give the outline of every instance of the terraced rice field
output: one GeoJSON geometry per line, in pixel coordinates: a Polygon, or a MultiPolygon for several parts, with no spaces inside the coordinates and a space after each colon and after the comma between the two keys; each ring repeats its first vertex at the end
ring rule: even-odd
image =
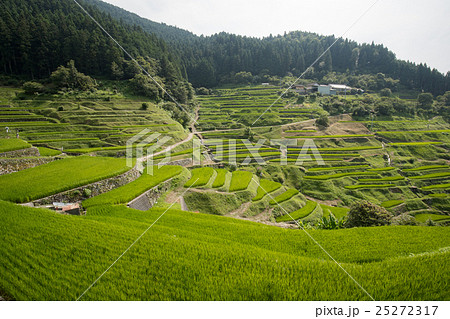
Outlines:
{"type": "Polygon", "coordinates": [[[20,203],[22,203],[41,198],[81,186],[124,173],[130,169],[126,164],[125,159],[100,157],[84,157],[80,157],[63,159],[39,166],[14,173],[0,176],[0,187],[2,191],[0,194],[0,199],[20,203]]]}

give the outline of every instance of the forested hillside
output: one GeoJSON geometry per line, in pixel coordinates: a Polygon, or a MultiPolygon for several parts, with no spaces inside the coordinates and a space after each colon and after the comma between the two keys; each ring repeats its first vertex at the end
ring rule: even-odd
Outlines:
{"type": "MultiPolygon", "coordinates": [[[[323,36],[312,33],[296,31],[280,36],[270,36],[262,39],[245,37],[226,33],[221,33],[206,37],[202,36],[196,36],[189,32],[145,19],[114,6],[97,0],[87,0],[112,16],[126,23],[139,25],[146,31],[162,37],[170,44],[172,51],[178,55],[186,69],[191,83],[195,86],[216,86],[220,81],[229,82],[230,75],[243,71],[250,72],[256,76],[273,75],[284,76],[289,73],[298,76],[331,44],[337,39],[333,36],[323,36]]],[[[383,73],[390,77],[397,79],[407,88],[428,91],[436,95],[441,94],[450,89],[450,76],[431,69],[425,64],[416,64],[396,59],[395,54],[382,45],[368,44],[360,44],[346,39],[339,40],[314,68],[313,72],[306,76],[320,80],[330,71],[343,73],[350,75],[383,73]]]]}
{"type": "MultiPolygon", "coordinates": [[[[115,76],[111,67],[113,62],[121,66],[123,62],[124,54],[74,2],[69,0],[5,0],[0,3],[0,64],[1,72],[8,75],[22,75],[32,78],[48,77],[59,65],[64,65],[70,60],[74,60],[79,70],[90,75],[111,77],[115,76]]],[[[145,32],[139,27],[122,24],[105,14],[81,1],[96,20],[120,43],[135,57],[140,56],[148,56],[161,62],[161,75],[168,77],[181,77],[180,67],[173,62],[174,58],[169,52],[164,41],[152,34],[145,32]]]]}
{"type": "MultiPolygon", "coordinates": [[[[300,75],[326,48],[337,39],[333,36],[323,36],[311,33],[297,31],[277,36],[270,36],[262,39],[245,37],[226,33],[221,33],[210,36],[197,36],[187,31],[148,20],[109,4],[96,0],[79,1],[105,29],[135,57],[144,56],[152,67],[153,74],[170,81],[169,88],[180,86],[173,79],[187,78],[193,85],[210,87],[235,81],[237,73],[244,72],[254,83],[267,81],[272,76],[300,75]]],[[[20,75],[31,79],[48,77],[59,65],[64,65],[70,60],[74,60],[78,69],[82,72],[92,76],[101,76],[113,79],[131,79],[137,74],[131,65],[124,60],[124,54],[74,2],[69,0],[4,0],[0,5],[0,72],[7,75],[20,75]]],[[[418,65],[396,59],[395,54],[382,45],[368,44],[359,44],[353,41],[341,39],[324,56],[305,77],[318,81],[337,81],[368,90],[380,90],[375,75],[381,73],[397,82],[404,88],[430,92],[439,95],[450,89],[450,76],[442,74],[424,64],[418,65]],[[336,72],[330,79],[330,72],[336,72]],[[367,79],[366,74],[374,75],[367,79]]],[[[398,86],[394,83],[391,88],[398,86]]]]}

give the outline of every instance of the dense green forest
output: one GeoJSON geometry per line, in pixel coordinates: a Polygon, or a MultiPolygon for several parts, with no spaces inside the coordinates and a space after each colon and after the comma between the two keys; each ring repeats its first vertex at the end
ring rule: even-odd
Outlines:
{"type": "MultiPolygon", "coordinates": [[[[186,100],[187,95],[182,78],[187,79],[196,87],[204,86],[210,87],[235,81],[237,74],[244,72],[254,83],[268,81],[273,76],[299,75],[337,38],[298,31],[276,36],[271,36],[261,39],[221,33],[210,36],[199,36],[187,31],[148,20],[109,4],[96,0],[79,1],[104,28],[135,57],[145,57],[150,73],[161,78],[168,85],[168,90],[186,100]]],[[[0,5],[0,72],[6,75],[19,75],[31,79],[48,77],[59,66],[74,60],[79,71],[88,75],[113,79],[132,79],[139,73],[132,63],[126,61],[124,54],[74,2],[69,0],[4,0],[0,5]]],[[[388,78],[398,82],[404,88],[430,92],[439,95],[450,89],[450,74],[444,75],[424,64],[416,64],[396,59],[395,55],[382,45],[362,44],[341,38],[314,67],[306,77],[318,81],[335,80],[366,89],[379,91],[375,77],[366,79],[364,75],[384,74],[388,78]],[[330,79],[330,72],[335,75],[330,79]]],[[[150,85],[137,78],[136,83],[144,87],[150,85]]]]}
{"type": "MultiPolygon", "coordinates": [[[[88,75],[102,78],[129,80],[136,93],[157,99],[165,95],[149,78],[143,76],[141,71],[120,49],[72,0],[5,0],[0,3],[0,72],[8,76],[21,76],[27,79],[41,79],[49,77],[60,65],[64,66],[73,59],[78,70],[88,75]]],[[[123,24],[97,9],[82,2],[93,17],[120,43],[124,46],[131,55],[139,60],[141,65],[154,77],[158,78],[165,89],[184,104],[189,98],[189,87],[183,77],[182,68],[168,49],[165,41],[155,35],[143,31],[140,27],[123,24]]]]}
{"type": "MultiPolygon", "coordinates": [[[[277,36],[271,36],[261,39],[229,34],[224,32],[207,37],[199,36],[178,28],[156,23],[143,18],[114,6],[98,0],[86,0],[112,16],[126,23],[140,26],[146,31],[162,37],[168,42],[171,49],[180,59],[187,71],[191,83],[195,86],[204,86],[211,87],[223,82],[230,82],[230,76],[241,71],[251,72],[255,76],[259,76],[262,81],[269,75],[285,76],[291,73],[295,76],[299,76],[324,50],[336,40],[336,36],[322,36],[317,34],[297,31],[277,36]]],[[[407,88],[427,91],[436,95],[441,94],[450,89],[450,74],[444,75],[424,64],[416,64],[396,59],[395,54],[382,45],[370,44],[360,44],[346,39],[340,39],[306,77],[320,80],[331,71],[349,75],[374,74],[381,73],[398,80],[407,88]]],[[[359,83],[349,78],[349,84],[364,86],[364,83],[359,83]]],[[[370,84],[365,87],[371,89],[370,84]]]]}

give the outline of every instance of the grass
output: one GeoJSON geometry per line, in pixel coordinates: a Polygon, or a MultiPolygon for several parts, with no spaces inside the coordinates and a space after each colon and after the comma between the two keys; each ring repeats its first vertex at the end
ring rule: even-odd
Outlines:
{"type": "Polygon", "coordinates": [[[440,184],[430,185],[422,187],[423,190],[427,190],[442,189],[449,189],[450,187],[450,183],[443,183],[445,184],[440,184]]]}
{"type": "MultiPolygon", "coordinates": [[[[361,290],[302,231],[282,229],[245,221],[217,216],[169,210],[135,246],[131,249],[83,296],[81,300],[368,300],[367,295],[361,290]]],[[[163,213],[163,209],[154,209],[147,212],[137,211],[120,206],[91,208],[86,217],[65,216],[46,210],[18,206],[0,201],[0,230],[2,237],[0,248],[0,285],[4,293],[16,300],[76,300],[83,292],[137,237],[163,213]]],[[[376,300],[448,300],[447,282],[429,274],[445,274],[450,256],[443,248],[450,246],[448,230],[442,227],[402,227],[357,228],[332,231],[314,230],[308,231],[376,300]]]]}
{"type": "Polygon", "coordinates": [[[23,140],[15,138],[8,138],[10,139],[4,138],[0,138],[0,153],[30,148],[31,146],[29,143],[23,140]]]}
{"type": "Polygon", "coordinates": [[[336,179],[344,177],[354,176],[373,175],[379,175],[375,172],[369,172],[360,171],[356,172],[351,172],[332,174],[322,175],[308,176],[304,176],[305,179],[318,180],[325,180],[336,179]]]}
{"type": "Polygon", "coordinates": [[[232,173],[232,177],[229,189],[229,192],[232,192],[239,191],[247,189],[247,188],[250,183],[252,179],[253,175],[251,172],[245,171],[233,171],[232,173]]]}
{"type": "Polygon", "coordinates": [[[182,172],[182,166],[175,166],[165,165],[158,168],[158,166],[153,166],[153,174],[147,174],[146,172],[134,181],[123,186],[114,189],[110,191],[83,201],[83,208],[89,208],[95,206],[109,204],[123,204],[129,202],[143,193],[165,181],[178,175],[182,172]]]}
{"type": "Polygon", "coordinates": [[[345,207],[341,207],[329,206],[324,204],[320,204],[320,205],[322,208],[323,213],[323,217],[327,217],[331,214],[332,214],[338,219],[346,217],[349,211],[349,208],[345,207]]]}
{"type": "Polygon", "coordinates": [[[424,166],[407,169],[403,169],[404,172],[411,172],[427,170],[438,169],[446,169],[450,167],[447,165],[426,165],[428,166],[424,166]]]}
{"type": "Polygon", "coordinates": [[[357,185],[349,185],[344,187],[347,189],[370,189],[385,188],[394,187],[397,185],[393,184],[359,184],[357,185]]]}
{"type": "Polygon", "coordinates": [[[56,161],[10,174],[0,176],[0,187],[2,191],[0,194],[0,199],[20,203],[22,203],[37,199],[68,190],[114,176],[121,174],[129,170],[124,159],[101,157],[84,157],[70,158],[56,161]]]}
{"type": "Polygon", "coordinates": [[[277,217],[276,220],[278,222],[284,222],[288,221],[297,220],[304,218],[311,214],[316,208],[318,204],[317,202],[312,201],[308,200],[305,205],[300,209],[288,214],[281,216],[277,217]]]}
{"type": "Polygon", "coordinates": [[[420,179],[418,180],[427,179],[433,179],[446,178],[450,176],[450,172],[438,172],[440,173],[425,174],[427,175],[411,176],[408,178],[413,179],[420,179]]]}
{"type": "Polygon", "coordinates": [[[424,223],[428,221],[429,219],[436,222],[438,221],[449,220],[450,218],[450,216],[446,215],[430,214],[418,214],[414,216],[417,221],[421,223],[424,223]]]}
{"type": "Polygon", "coordinates": [[[212,185],[213,188],[218,188],[224,186],[226,180],[226,176],[228,172],[228,170],[224,169],[215,169],[215,170],[217,173],[216,177],[212,185]]]}
{"type": "Polygon", "coordinates": [[[58,150],[51,149],[44,147],[38,147],[39,152],[41,156],[48,157],[57,156],[61,154],[62,152],[58,150]]]}
{"type": "Polygon", "coordinates": [[[215,170],[211,167],[203,167],[201,168],[196,168],[192,170],[191,171],[191,178],[185,183],[184,187],[197,187],[207,185],[215,170]]]}
{"type": "Polygon", "coordinates": [[[286,130],[285,133],[311,133],[316,132],[316,130],[286,130]]]}
{"type": "Polygon", "coordinates": [[[277,196],[268,203],[271,205],[276,205],[277,203],[279,204],[290,199],[294,196],[298,194],[300,192],[296,189],[291,189],[293,188],[289,189],[283,193],[277,196]]]}
{"type": "Polygon", "coordinates": [[[256,196],[252,199],[252,201],[256,201],[260,200],[266,195],[277,190],[282,186],[280,183],[264,179],[261,179],[259,184],[260,184],[258,188],[257,187],[257,192],[256,196]]]}
{"type": "Polygon", "coordinates": [[[403,201],[405,200],[387,200],[389,201],[385,201],[381,203],[381,206],[385,208],[389,208],[397,206],[405,202],[403,201]]]}

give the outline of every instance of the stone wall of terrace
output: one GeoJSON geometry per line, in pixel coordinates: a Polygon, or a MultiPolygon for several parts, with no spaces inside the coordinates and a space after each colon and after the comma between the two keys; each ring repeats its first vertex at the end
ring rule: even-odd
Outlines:
{"type": "Polygon", "coordinates": [[[23,149],[12,151],[0,153],[0,158],[9,158],[28,157],[39,157],[40,155],[38,148],[34,147],[30,147],[30,148],[23,149]]]}
{"type": "Polygon", "coordinates": [[[46,164],[54,160],[54,158],[0,158],[0,175],[8,174],[20,171],[26,169],[35,167],[44,164],[46,164]]]}
{"type": "Polygon", "coordinates": [[[69,203],[80,202],[85,199],[102,194],[111,190],[129,183],[137,179],[141,174],[135,167],[120,175],[106,179],[93,183],[79,187],[75,188],[71,190],[52,195],[44,198],[32,201],[35,207],[36,206],[48,205],[54,202],[62,202],[69,203]]]}

